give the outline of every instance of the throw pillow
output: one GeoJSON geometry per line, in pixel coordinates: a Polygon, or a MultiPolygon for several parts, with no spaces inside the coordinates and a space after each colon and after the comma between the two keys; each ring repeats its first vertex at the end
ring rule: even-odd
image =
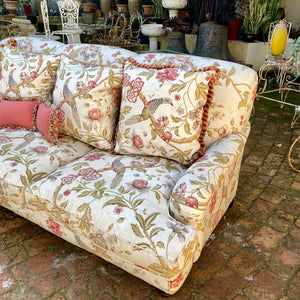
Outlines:
{"type": "Polygon", "coordinates": [[[214,83],[218,77],[220,72],[217,68],[211,67],[192,72],[187,72],[176,67],[140,65],[133,59],[128,59],[124,65],[124,79],[119,123],[116,139],[115,152],[122,154],[130,153],[146,155],[160,156],[175,160],[187,165],[204,153],[205,146],[203,140],[205,132],[207,113],[212,100],[214,83]]]}
{"type": "Polygon", "coordinates": [[[41,103],[38,108],[37,112],[36,121],[37,130],[38,130],[46,137],[48,141],[52,143],[56,143],[58,138],[59,128],[58,109],[54,107],[48,107],[43,103],[41,103]]]}
{"type": "Polygon", "coordinates": [[[0,102],[0,127],[19,127],[34,130],[36,129],[35,122],[35,117],[36,111],[38,104],[38,100],[24,101],[15,101],[3,99],[0,102]]]}
{"type": "Polygon", "coordinates": [[[122,70],[108,67],[95,66],[82,63],[62,55],[61,63],[57,75],[59,80],[57,80],[53,95],[55,104],[60,108],[60,132],[69,135],[103,150],[108,150],[112,148],[113,133],[115,128],[121,93],[122,77],[122,70]]]}
{"type": "Polygon", "coordinates": [[[42,101],[52,100],[52,93],[55,85],[56,77],[56,73],[60,60],[60,56],[54,55],[49,55],[33,53],[11,48],[2,48],[0,52],[1,75],[0,80],[0,94],[2,98],[17,99],[22,98],[26,100],[33,97],[42,101]]]}

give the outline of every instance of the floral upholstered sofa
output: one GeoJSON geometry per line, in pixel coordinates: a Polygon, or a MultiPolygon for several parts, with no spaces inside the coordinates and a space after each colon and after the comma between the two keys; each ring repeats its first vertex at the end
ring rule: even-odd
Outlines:
{"type": "Polygon", "coordinates": [[[249,120],[257,85],[257,72],[244,66],[230,62],[192,56],[161,53],[139,54],[115,47],[86,44],[67,45],[54,41],[47,41],[37,38],[20,37],[0,41],[0,204],[66,240],[101,257],[169,294],[175,293],[186,279],[193,264],[198,258],[207,240],[235,197],[243,151],[250,129],[249,120]]]}

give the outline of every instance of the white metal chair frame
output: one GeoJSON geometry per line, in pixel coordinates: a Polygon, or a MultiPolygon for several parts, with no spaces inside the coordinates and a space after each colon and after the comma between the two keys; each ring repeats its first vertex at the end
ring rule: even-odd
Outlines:
{"type": "Polygon", "coordinates": [[[294,107],[295,109],[294,115],[291,124],[291,128],[293,128],[296,122],[300,117],[300,105],[297,105],[287,102],[287,97],[290,91],[300,92],[300,84],[296,82],[297,79],[300,74],[300,47],[296,51],[296,55],[292,54],[293,55],[289,58],[286,57],[286,48],[279,56],[273,56],[271,52],[271,41],[273,32],[275,28],[279,24],[285,24],[287,31],[287,36],[289,36],[292,24],[292,23],[285,20],[279,20],[279,21],[271,23],[270,26],[268,38],[268,45],[265,63],[260,67],[259,72],[259,77],[260,83],[263,83],[263,87],[258,90],[257,99],[262,98],[276,102],[280,103],[282,108],[286,104],[294,107]],[[271,73],[275,74],[275,77],[278,84],[278,89],[266,90],[268,83],[268,75],[271,73]],[[280,94],[280,100],[278,100],[265,96],[266,94],[276,92],[277,90],[280,94]]]}
{"type": "Polygon", "coordinates": [[[78,24],[79,10],[81,2],[77,0],[59,0],[57,3],[60,13],[62,25],[62,30],[59,30],[53,31],[53,34],[60,34],[64,36],[66,35],[68,40],[68,43],[71,44],[77,43],[81,43],[80,39],[80,35],[82,31],[79,25],[78,24]]]}
{"type": "Polygon", "coordinates": [[[40,4],[41,8],[42,17],[44,26],[45,36],[46,39],[49,40],[51,39],[51,34],[49,22],[49,17],[47,4],[47,0],[41,0],[40,4]]]}

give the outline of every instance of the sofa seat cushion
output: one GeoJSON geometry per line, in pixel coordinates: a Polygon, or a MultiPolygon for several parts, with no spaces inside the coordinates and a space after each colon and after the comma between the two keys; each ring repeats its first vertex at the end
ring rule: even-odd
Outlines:
{"type": "Polygon", "coordinates": [[[24,187],[38,179],[52,172],[61,166],[83,155],[91,150],[91,146],[67,136],[63,136],[58,139],[57,145],[48,142],[41,133],[22,129],[5,128],[0,130],[0,177],[8,183],[18,187],[24,187]]]}
{"type": "Polygon", "coordinates": [[[48,230],[64,238],[64,228],[72,231],[75,236],[86,236],[92,242],[93,247],[111,251],[123,258],[150,270],[154,273],[171,277],[186,265],[185,260],[192,261],[195,244],[194,229],[177,222],[168,215],[168,200],[173,187],[185,170],[179,163],[169,161],[163,158],[140,156],[124,156],[111,154],[95,149],[79,159],[64,166],[48,176],[33,183],[27,187],[25,196],[26,206],[36,211],[45,210],[49,220],[48,230]]]}

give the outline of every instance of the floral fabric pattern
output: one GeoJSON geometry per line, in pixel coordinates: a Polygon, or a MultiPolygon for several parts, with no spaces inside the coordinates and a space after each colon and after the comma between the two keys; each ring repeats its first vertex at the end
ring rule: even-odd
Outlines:
{"type": "Polygon", "coordinates": [[[242,65],[210,58],[199,57],[190,55],[180,55],[161,53],[153,54],[141,54],[134,58],[140,63],[145,64],[145,63],[157,65],[173,65],[180,69],[187,71],[198,70],[196,69],[207,67],[213,64],[219,67],[221,71],[220,78],[215,85],[213,101],[208,113],[206,133],[204,137],[204,142],[207,147],[220,138],[231,133],[240,132],[247,123],[250,117],[257,87],[258,77],[253,75],[252,70],[242,65]]]}
{"type": "Polygon", "coordinates": [[[47,175],[61,166],[81,156],[90,151],[91,147],[86,144],[67,136],[60,137],[58,141],[57,145],[48,142],[41,133],[23,129],[11,128],[0,129],[0,178],[4,178],[7,183],[20,187],[24,187],[42,177],[47,175]]]}
{"type": "Polygon", "coordinates": [[[0,48],[2,44],[3,45],[19,49],[27,52],[31,52],[47,54],[58,54],[63,53],[64,44],[63,43],[51,40],[45,40],[44,38],[32,37],[19,37],[21,36],[17,37],[7,38],[0,41],[0,48]]]}
{"type": "Polygon", "coordinates": [[[0,96],[3,98],[15,99],[26,98],[37,98],[44,102],[52,98],[52,94],[56,79],[56,73],[59,63],[61,57],[53,55],[36,54],[15,49],[3,48],[0,52],[1,75],[0,86],[0,96]]]}
{"type": "Polygon", "coordinates": [[[93,150],[74,162],[60,168],[49,176],[32,183],[27,189],[26,195],[27,207],[35,211],[43,209],[47,214],[46,226],[49,230],[58,235],[64,237],[64,227],[76,235],[88,236],[93,248],[99,251],[112,253],[128,261],[149,272],[165,278],[170,284],[170,289],[176,289],[184,278],[182,274],[187,264],[193,262],[193,248],[196,244],[194,229],[180,223],[169,216],[167,202],[174,185],[185,170],[181,165],[162,158],[150,157],[113,155],[99,150],[93,150]],[[177,278],[178,284],[172,282],[177,278]]]}
{"type": "MultiPolygon", "coordinates": [[[[56,145],[50,143],[38,132],[12,128],[0,129],[0,204],[70,242],[95,254],[164,291],[172,295],[182,286],[211,233],[219,222],[236,193],[240,167],[244,146],[250,129],[249,120],[257,83],[256,71],[234,63],[190,56],[159,53],[138,55],[123,49],[99,45],[70,45],[34,38],[20,37],[0,41],[0,51],[23,52],[18,59],[27,58],[25,50],[47,54],[64,54],[57,83],[57,98],[61,106],[59,113],[60,119],[66,121],[64,128],[73,136],[60,136],[56,145]],[[121,131],[126,137],[127,144],[119,144],[126,154],[130,152],[141,153],[146,149],[152,156],[131,154],[127,155],[112,154],[88,145],[87,141],[96,146],[95,138],[108,138],[97,142],[107,149],[111,147],[111,133],[99,132],[90,126],[106,117],[106,108],[117,103],[118,96],[105,94],[123,77],[123,97],[126,102],[121,114],[121,131]],[[174,154],[166,145],[172,145],[178,124],[189,124],[177,129],[180,135],[190,132],[200,133],[203,143],[197,145],[196,150],[206,144],[206,153],[189,167],[182,165],[183,159],[173,160],[152,155],[153,140],[158,140],[165,148],[156,150],[155,155],[167,152],[174,158],[174,154]],[[197,81],[197,70],[213,66],[221,70],[220,78],[215,84],[214,95],[207,114],[204,109],[209,101],[204,104],[208,84],[215,72],[208,71],[207,76],[197,81]],[[134,57],[139,63],[162,65],[158,70],[126,65],[124,77],[119,74],[124,60],[130,56],[134,57]],[[160,88],[166,88],[168,95],[163,97],[172,99],[173,106],[167,101],[151,103],[160,88]],[[187,82],[192,79],[200,85],[191,89],[191,99],[200,98],[195,102],[187,101],[187,82]],[[103,87],[103,94],[110,102],[96,101],[94,97],[99,86],[103,87]],[[96,80],[99,74],[104,81],[100,83],[96,80]],[[157,84],[148,87],[148,81],[157,84]],[[154,109],[144,109],[147,104],[154,109]]],[[[101,125],[111,129],[117,117],[112,106],[109,118],[101,125]]],[[[13,66],[3,72],[3,59],[0,64],[0,85],[5,74],[7,83],[13,66]]],[[[18,75],[20,80],[26,81],[32,70],[18,75]]],[[[118,143],[124,139],[118,135],[118,143]]],[[[5,92],[1,86],[0,93],[5,92]]]]}
{"type": "Polygon", "coordinates": [[[208,110],[206,107],[208,96],[212,94],[213,84],[217,77],[217,70],[208,68],[207,70],[195,72],[186,72],[176,68],[153,69],[136,66],[134,60],[126,62],[124,68],[124,77],[121,108],[116,141],[115,151],[122,154],[131,153],[158,156],[169,158],[185,164],[190,163],[197,152],[201,150],[202,143],[201,139],[201,133],[205,126],[203,122],[203,118],[204,112],[208,110]]]}
{"type": "Polygon", "coordinates": [[[92,44],[74,44],[72,45],[65,45],[63,53],[68,56],[78,61],[94,65],[101,66],[109,66],[115,68],[121,68],[123,63],[125,59],[129,57],[133,57],[137,55],[136,53],[128,50],[116,47],[111,46],[107,46],[92,44]]]}
{"type": "Polygon", "coordinates": [[[63,56],[57,73],[58,79],[53,94],[54,102],[60,109],[60,132],[74,137],[91,145],[104,150],[109,150],[112,146],[112,142],[119,106],[121,94],[122,74],[121,70],[104,67],[96,67],[79,63],[67,57],[63,56]]]}
{"type": "Polygon", "coordinates": [[[198,256],[202,248],[220,220],[226,211],[230,203],[234,199],[236,192],[238,183],[239,173],[243,153],[239,149],[244,148],[250,129],[249,125],[244,128],[243,132],[228,135],[215,142],[206,152],[206,154],[199,159],[191,166],[187,169],[185,173],[177,182],[173,189],[169,204],[170,212],[175,219],[196,228],[198,236],[198,256]]]}

